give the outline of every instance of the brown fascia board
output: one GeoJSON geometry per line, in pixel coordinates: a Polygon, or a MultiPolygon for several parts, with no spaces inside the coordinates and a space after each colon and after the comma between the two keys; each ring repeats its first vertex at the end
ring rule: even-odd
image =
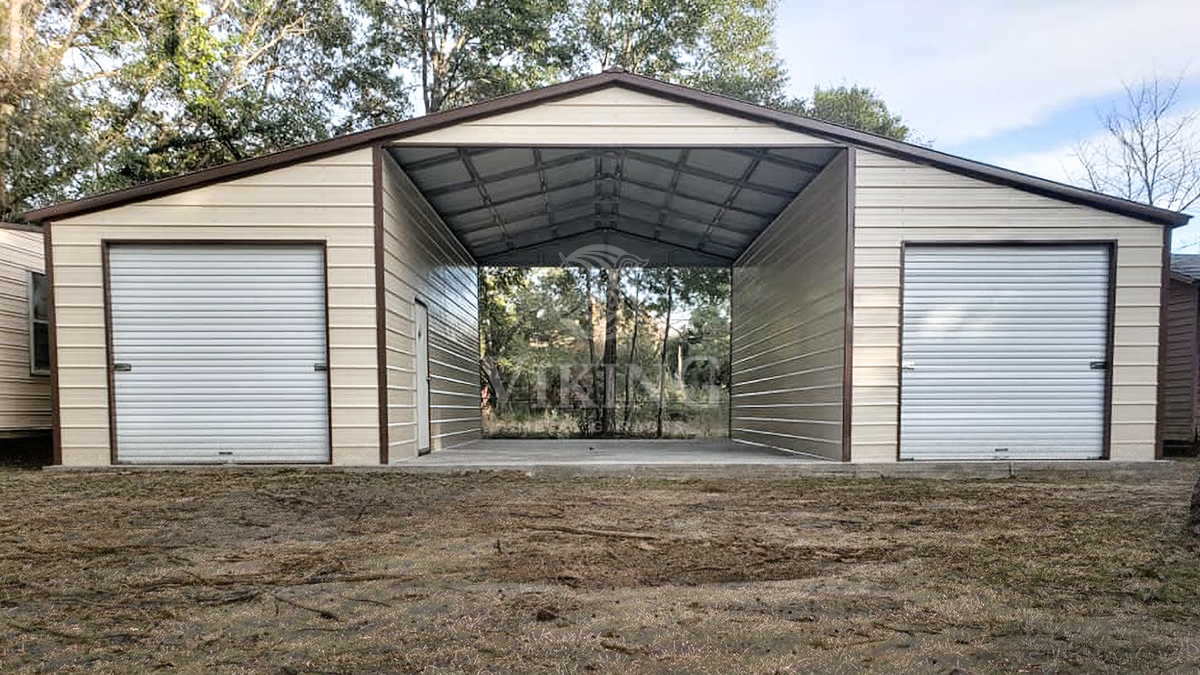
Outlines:
{"type": "Polygon", "coordinates": [[[1192,218],[1188,215],[1078,188],[837,125],[776,110],[614,69],[595,75],[366,130],[249,159],[70,202],[53,205],[22,214],[25,221],[40,222],[69,217],[252,174],[470,121],[612,86],[618,86],[758,122],[768,123],[839,143],[851,145],[1039,195],[1173,227],[1184,225],[1192,218]]]}
{"type": "Polygon", "coordinates": [[[10,230],[28,232],[40,234],[43,232],[41,226],[31,223],[22,223],[0,222],[0,230],[10,230]]]}

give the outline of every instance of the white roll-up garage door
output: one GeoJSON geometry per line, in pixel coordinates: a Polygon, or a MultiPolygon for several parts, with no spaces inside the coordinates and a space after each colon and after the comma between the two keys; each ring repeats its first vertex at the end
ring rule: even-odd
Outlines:
{"type": "Polygon", "coordinates": [[[1107,376],[1110,266],[1108,246],[932,246],[906,245],[904,259],[900,458],[922,460],[1024,459],[1091,459],[1103,456],[1107,376]]]}
{"type": "Polygon", "coordinates": [[[320,246],[230,245],[111,245],[108,254],[117,462],[128,463],[325,462],[329,460],[324,253],[320,246]]]}

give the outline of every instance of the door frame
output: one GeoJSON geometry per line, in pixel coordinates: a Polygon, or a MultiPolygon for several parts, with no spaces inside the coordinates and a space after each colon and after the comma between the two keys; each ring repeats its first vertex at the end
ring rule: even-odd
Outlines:
{"type": "Polygon", "coordinates": [[[325,326],[325,376],[327,427],[327,458],[325,462],[305,463],[309,465],[333,464],[332,364],[330,358],[329,287],[328,272],[328,248],[326,240],[194,239],[106,239],[101,240],[101,256],[105,341],[105,360],[110,464],[117,465],[121,463],[118,459],[113,342],[113,329],[110,260],[110,250],[112,246],[183,247],[233,247],[237,246],[290,247],[320,247],[322,259],[324,320],[325,326]]]}
{"type": "Polygon", "coordinates": [[[1105,247],[1108,255],[1108,288],[1107,307],[1105,383],[1104,387],[1102,444],[1100,460],[1110,460],[1112,416],[1116,290],[1118,242],[1114,240],[1053,240],[1043,241],[1023,240],[953,240],[919,241],[902,240],[900,244],[899,286],[897,354],[896,363],[897,373],[896,442],[895,461],[910,461],[901,459],[903,383],[904,324],[905,270],[906,254],[909,247],[925,248],[958,247],[1001,248],[1061,248],[1091,246],[1105,247]]]}
{"type": "Polygon", "coordinates": [[[417,457],[431,454],[433,437],[432,428],[432,406],[431,402],[432,394],[430,386],[431,375],[429,354],[430,340],[429,305],[419,297],[414,299],[414,385],[414,417],[415,441],[417,457]],[[426,434],[429,440],[429,445],[425,449],[420,448],[420,415],[421,411],[420,388],[420,381],[418,365],[419,358],[416,335],[417,323],[415,319],[417,305],[424,310],[425,348],[425,398],[424,405],[426,434]]]}

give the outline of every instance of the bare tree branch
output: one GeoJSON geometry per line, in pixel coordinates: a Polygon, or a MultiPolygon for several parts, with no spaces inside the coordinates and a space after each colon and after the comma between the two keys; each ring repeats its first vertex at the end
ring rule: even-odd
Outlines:
{"type": "Polygon", "coordinates": [[[1071,178],[1098,191],[1172,210],[1185,211],[1200,203],[1200,113],[1181,110],[1180,90],[1183,75],[1171,80],[1153,79],[1134,85],[1125,85],[1123,101],[1105,113],[1102,118],[1106,134],[1102,139],[1078,144],[1074,154],[1079,166],[1079,174],[1071,178]]]}

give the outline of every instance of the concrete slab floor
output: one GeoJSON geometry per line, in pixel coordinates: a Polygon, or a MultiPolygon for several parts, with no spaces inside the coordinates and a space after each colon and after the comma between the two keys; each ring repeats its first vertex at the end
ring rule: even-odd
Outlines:
{"type": "Polygon", "coordinates": [[[824,463],[828,460],[722,439],[483,439],[398,463],[403,467],[518,468],[542,466],[673,466],[753,465],[775,465],[787,463],[824,463]]]}
{"type": "Polygon", "coordinates": [[[1135,462],[1109,461],[1014,461],[850,463],[817,459],[723,439],[656,440],[566,439],[485,439],[385,466],[278,465],[122,465],[103,467],[45,467],[49,471],[116,473],[169,471],[208,472],[304,471],[309,472],[390,472],[462,474],[485,471],[515,471],[546,476],[623,475],[686,479],[721,478],[734,476],[883,478],[898,477],[964,480],[991,480],[1067,472],[1082,476],[1129,476],[1148,479],[1171,475],[1178,460],[1135,462]]]}

